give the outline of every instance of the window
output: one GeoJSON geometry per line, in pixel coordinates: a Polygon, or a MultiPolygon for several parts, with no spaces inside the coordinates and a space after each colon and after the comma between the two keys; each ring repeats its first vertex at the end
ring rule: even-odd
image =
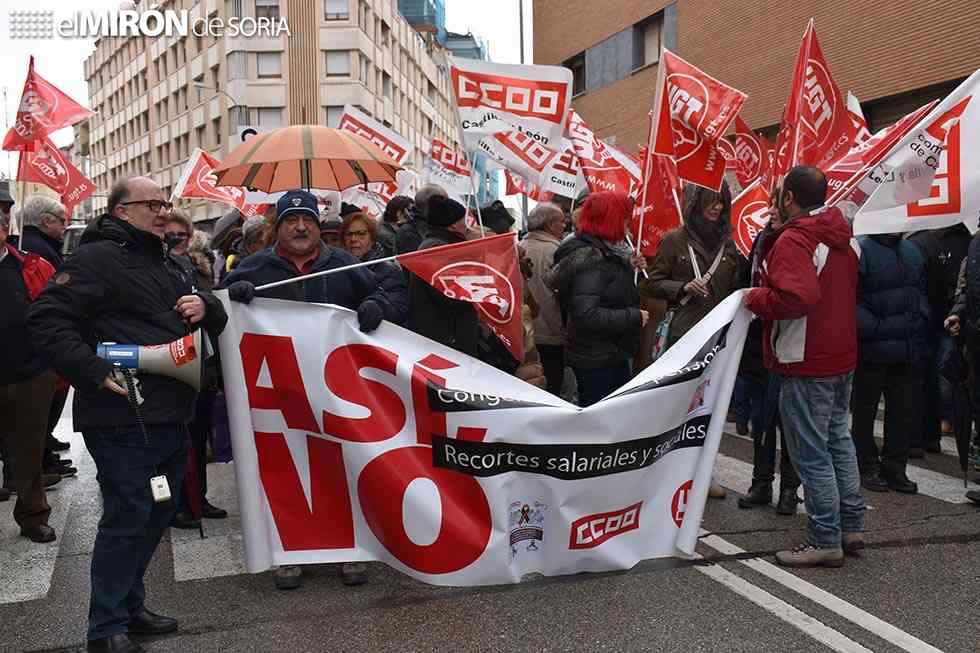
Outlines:
{"type": "Polygon", "coordinates": [[[339,125],[340,119],[343,113],[343,106],[326,106],[326,122],[328,127],[337,128],[339,125]]]}
{"type": "Polygon", "coordinates": [[[205,128],[202,124],[202,126],[195,128],[195,146],[201,149],[206,149],[205,136],[205,128]]]}
{"type": "Polygon", "coordinates": [[[585,55],[582,53],[564,62],[564,66],[572,71],[573,77],[573,96],[586,92],[586,74],[585,55]]]}
{"type": "Polygon", "coordinates": [[[205,91],[204,86],[204,78],[202,74],[192,79],[192,86],[194,89],[197,104],[203,101],[205,91]]]}
{"type": "Polygon", "coordinates": [[[326,77],[336,77],[338,76],[345,77],[350,75],[350,52],[346,51],[326,51],[326,77]]]}
{"type": "Polygon", "coordinates": [[[247,66],[246,53],[242,51],[236,51],[227,54],[228,66],[228,73],[229,79],[243,79],[247,77],[247,66]]]}
{"type": "Polygon", "coordinates": [[[280,16],[279,7],[279,0],[255,0],[255,14],[256,18],[267,18],[271,20],[279,20],[280,16]]]}
{"type": "Polygon", "coordinates": [[[384,97],[390,100],[392,99],[392,81],[390,76],[386,73],[382,73],[382,93],[384,97]]]}
{"type": "Polygon", "coordinates": [[[349,7],[348,0],[324,0],[324,17],[326,21],[337,20],[349,20],[349,7]]]}
{"type": "Polygon", "coordinates": [[[216,118],[212,120],[212,130],[214,137],[214,143],[216,146],[221,145],[222,141],[221,122],[220,118],[216,118]]]}
{"type": "Polygon", "coordinates": [[[281,56],[280,52],[260,52],[256,54],[257,66],[257,73],[259,78],[276,78],[281,77],[281,56]]]}
{"type": "Polygon", "coordinates": [[[634,51],[633,70],[638,69],[658,62],[661,44],[662,15],[658,14],[634,25],[634,51]]]}
{"type": "Polygon", "coordinates": [[[282,108],[276,107],[274,108],[260,108],[256,109],[256,113],[258,126],[265,128],[277,128],[282,126],[282,108]]]}
{"type": "Polygon", "coordinates": [[[388,24],[381,20],[381,40],[385,48],[389,47],[390,43],[390,30],[388,24]]]}
{"type": "Polygon", "coordinates": [[[229,110],[230,133],[233,134],[237,133],[238,127],[248,124],[248,115],[247,108],[243,106],[231,106],[229,110]]]}
{"type": "Polygon", "coordinates": [[[360,75],[359,79],[367,86],[369,85],[369,76],[370,60],[365,56],[360,54],[360,75]]]}
{"type": "Polygon", "coordinates": [[[225,7],[225,18],[237,17],[240,18],[243,16],[243,0],[226,0],[225,7]]]}

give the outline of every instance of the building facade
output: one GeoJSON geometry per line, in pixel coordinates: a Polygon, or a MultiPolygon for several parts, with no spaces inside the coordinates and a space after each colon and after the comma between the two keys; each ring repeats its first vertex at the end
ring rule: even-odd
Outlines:
{"type": "Polygon", "coordinates": [[[879,5],[853,0],[830,2],[774,2],[770,0],[674,0],[615,0],[599,3],[588,0],[534,0],[534,63],[567,65],[575,75],[574,106],[599,136],[633,152],[647,136],[647,115],[654,101],[660,43],[716,78],[749,94],[741,115],[752,128],[775,132],[788,94],[794,62],[806,24],[811,17],[828,63],[842,92],[852,91],[859,99],[873,132],[930,100],[944,95],[980,66],[980,45],[975,26],[980,24],[980,4],[969,0],[925,0],[879,5]]]}
{"type": "MultiPolygon", "coordinates": [[[[337,125],[345,104],[352,104],[398,132],[416,147],[415,162],[420,166],[422,145],[434,137],[455,144],[457,131],[447,75],[431,45],[399,14],[396,0],[164,0],[158,9],[189,10],[191,18],[284,17],[291,34],[266,37],[100,38],[85,65],[91,109],[96,113],[87,123],[89,167],[93,180],[103,194],[117,178],[148,173],[170,193],[192,151],[198,147],[221,159],[240,142],[239,136],[247,125],[260,130],[305,123],[337,125]]],[[[213,202],[183,201],[195,221],[207,221],[219,217],[227,208],[213,202]]],[[[105,195],[94,199],[92,212],[104,210],[105,195]]]]}

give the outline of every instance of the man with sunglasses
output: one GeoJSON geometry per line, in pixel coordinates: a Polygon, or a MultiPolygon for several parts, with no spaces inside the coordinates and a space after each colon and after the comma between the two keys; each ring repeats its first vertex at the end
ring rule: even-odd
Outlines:
{"type": "Polygon", "coordinates": [[[185,433],[196,403],[196,391],[185,383],[165,376],[140,373],[140,418],[130,403],[126,388],[114,377],[112,365],[96,355],[97,342],[154,345],[175,341],[202,325],[213,338],[223,330],[227,317],[221,303],[207,291],[196,291],[164,248],[164,233],[172,207],[158,184],[145,176],[122,179],[110,191],[106,213],[89,224],[75,253],[55,275],[28,313],[28,323],[41,356],[76,388],[73,413],[75,430],[80,431],[95,462],[104,505],[92,556],[88,651],[143,651],[128,634],[156,635],[177,630],[177,620],[152,613],[144,605],[143,575],[175,510],[174,501],[154,502],[150,486],[151,477],[165,475],[173,497],[181,490],[186,462],[185,433]]]}

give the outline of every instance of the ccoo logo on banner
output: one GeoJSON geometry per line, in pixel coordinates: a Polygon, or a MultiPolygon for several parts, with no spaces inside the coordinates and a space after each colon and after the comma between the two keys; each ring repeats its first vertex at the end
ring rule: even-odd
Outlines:
{"type": "Polygon", "coordinates": [[[693,555],[713,465],[749,319],[738,292],[727,299],[650,367],[599,403],[583,410],[487,365],[386,322],[370,336],[360,332],[354,313],[337,307],[259,298],[249,305],[230,302],[221,291],[230,318],[220,342],[234,446],[248,570],[256,573],[275,565],[365,560],[378,560],[423,581],[441,585],[473,585],[517,582],[528,573],[554,575],[630,568],[644,558],[693,555]]]}

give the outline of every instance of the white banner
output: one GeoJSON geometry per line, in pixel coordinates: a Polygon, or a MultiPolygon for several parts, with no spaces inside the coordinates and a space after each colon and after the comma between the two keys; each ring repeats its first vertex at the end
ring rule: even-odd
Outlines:
{"type": "Polygon", "coordinates": [[[354,312],[331,306],[259,299],[248,305],[231,302],[219,291],[230,318],[220,342],[249,572],[261,572],[274,565],[377,560],[424,582],[440,585],[475,585],[519,582],[525,574],[556,575],[626,569],[649,557],[693,556],[712,471],[750,317],[741,307],[742,291],[731,295],[650,367],[601,402],[583,410],[482,363],[387,322],[370,334],[360,333],[354,312]]]}
{"type": "Polygon", "coordinates": [[[364,137],[401,165],[408,165],[414,148],[405,138],[351,105],[345,105],[344,110],[338,125],[338,129],[350,131],[364,137]]]}

